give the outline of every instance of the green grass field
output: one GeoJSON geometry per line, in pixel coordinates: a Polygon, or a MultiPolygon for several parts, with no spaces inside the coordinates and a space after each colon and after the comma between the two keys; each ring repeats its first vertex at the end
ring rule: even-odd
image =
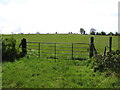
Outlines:
{"type": "Polygon", "coordinates": [[[89,59],[88,61],[82,61],[74,60],[76,61],[70,60],[62,60],[58,59],[56,60],[54,59],[40,58],[33,56],[28,56],[30,57],[25,57],[17,61],[13,62],[7,62],[3,63],[3,66],[2,71],[3,75],[2,76],[3,80],[2,85],[3,83],[3,88],[118,88],[116,87],[120,86],[120,82],[113,72],[106,72],[102,73],[98,72],[94,72],[94,70],[89,67],[87,67],[89,63],[89,59]]]}
{"type": "MultiPolygon", "coordinates": [[[[88,35],[72,34],[16,34],[12,35],[1,35],[4,37],[14,37],[17,41],[17,48],[20,43],[22,38],[26,38],[27,40],[27,42],[57,42],[72,43],[90,43],[90,37],[94,37],[94,42],[96,43],[94,43],[96,48],[98,52],[99,53],[103,53],[104,51],[104,47],[108,46],[109,48],[109,37],[111,37],[111,36],[102,36],[92,35],[88,35]]],[[[117,50],[118,48],[118,36],[112,36],[113,37],[112,40],[113,38],[112,47],[113,50],[117,50]]]]}
{"type": "MultiPolygon", "coordinates": [[[[120,85],[120,77],[115,73],[110,71],[104,72],[98,72],[100,71],[94,72],[95,71],[91,68],[90,61],[91,63],[92,59],[87,58],[87,60],[81,60],[83,61],[77,60],[66,60],[63,58],[56,59],[48,58],[45,56],[44,55],[39,58],[37,55],[33,55],[33,52],[32,55],[28,55],[25,57],[15,61],[16,62],[3,62],[2,67],[2,84],[3,88],[118,88],[120,85]]],[[[17,35],[17,34],[12,36],[10,35],[3,35],[3,37],[14,37],[17,41],[17,46],[16,46],[18,49],[18,45],[19,45],[22,38],[26,38],[28,42],[51,42],[80,43],[90,43],[90,39],[91,35],[68,34],[64,35],[56,34],[42,34],[21,35],[17,35]]],[[[93,36],[95,39],[95,46],[98,52],[103,54],[104,48],[104,47],[109,45],[109,37],[111,36],[93,36]]],[[[112,49],[115,50],[119,49],[118,48],[118,37],[116,36],[112,36],[113,38],[113,45],[112,49]]],[[[30,48],[33,48],[31,45],[30,48]]],[[[37,49],[37,44],[36,47],[37,49]]]]}

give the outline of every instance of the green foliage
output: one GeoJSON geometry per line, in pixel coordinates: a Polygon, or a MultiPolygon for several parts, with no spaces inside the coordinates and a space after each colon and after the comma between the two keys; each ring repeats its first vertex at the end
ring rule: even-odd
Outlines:
{"type": "Polygon", "coordinates": [[[89,34],[94,35],[95,35],[95,32],[93,31],[89,34]]]}
{"type": "Polygon", "coordinates": [[[107,34],[103,31],[102,30],[101,35],[105,35],[107,34]]]}
{"type": "Polygon", "coordinates": [[[106,35],[106,34],[103,30],[102,32],[98,33],[100,32],[96,32],[96,35],[106,35]]]}
{"type": "Polygon", "coordinates": [[[101,33],[97,32],[96,31],[96,35],[101,35],[101,33]]]}
{"type": "Polygon", "coordinates": [[[14,38],[5,38],[3,39],[2,40],[2,60],[5,61],[13,61],[15,59],[18,52],[16,48],[15,49],[16,41],[14,38]]]}
{"type": "Polygon", "coordinates": [[[90,30],[90,35],[95,35],[96,29],[92,28],[90,30]]]}
{"type": "Polygon", "coordinates": [[[81,34],[85,34],[85,30],[82,28],[80,28],[80,32],[81,34]]]}
{"type": "Polygon", "coordinates": [[[113,35],[115,34],[111,32],[109,33],[107,34],[109,35],[113,35]]]}
{"type": "Polygon", "coordinates": [[[106,70],[108,70],[108,69],[116,72],[120,72],[120,50],[115,51],[109,52],[108,51],[108,55],[107,56],[97,55],[94,57],[94,63],[93,64],[95,72],[97,70],[103,71],[106,70]]]}

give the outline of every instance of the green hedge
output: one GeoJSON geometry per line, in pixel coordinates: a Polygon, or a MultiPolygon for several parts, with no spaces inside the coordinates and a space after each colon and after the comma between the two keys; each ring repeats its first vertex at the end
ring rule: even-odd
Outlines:
{"type": "Polygon", "coordinates": [[[18,54],[18,51],[15,46],[16,44],[16,40],[13,38],[5,38],[3,39],[2,40],[2,61],[13,61],[17,58],[18,54]]]}
{"type": "Polygon", "coordinates": [[[115,51],[109,52],[108,52],[107,56],[97,55],[94,57],[93,65],[95,72],[97,70],[102,71],[107,70],[111,70],[116,72],[120,72],[120,50],[115,51]]]}

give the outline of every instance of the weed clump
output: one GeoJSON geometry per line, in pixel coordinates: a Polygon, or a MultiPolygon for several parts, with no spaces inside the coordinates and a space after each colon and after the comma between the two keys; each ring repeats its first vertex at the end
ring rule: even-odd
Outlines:
{"type": "Polygon", "coordinates": [[[97,70],[101,71],[110,70],[116,72],[120,72],[120,50],[115,51],[109,52],[108,52],[106,56],[98,55],[94,56],[93,61],[94,59],[93,63],[94,71],[98,71],[97,70]]]}

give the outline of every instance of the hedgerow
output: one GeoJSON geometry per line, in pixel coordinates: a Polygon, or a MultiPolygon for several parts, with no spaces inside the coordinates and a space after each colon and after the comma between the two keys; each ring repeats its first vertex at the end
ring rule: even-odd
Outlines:
{"type": "Polygon", "coordinates": [[[18,51],[15,46],[16,46],[16,40],[13,38],[2,38],[2,61],[14,61],[17,57],[18,59],[18,51]]]}
{"type": "Polygon", "coordinates": [[[99,70],[100,71],[111,70],[115,72],[120,72],[120,50],[115,50],[117,51],[108,52],[107,56],[97,55],[95,56],[93,60],[94,60],[93,63],[94,71],[99,70]]]}

